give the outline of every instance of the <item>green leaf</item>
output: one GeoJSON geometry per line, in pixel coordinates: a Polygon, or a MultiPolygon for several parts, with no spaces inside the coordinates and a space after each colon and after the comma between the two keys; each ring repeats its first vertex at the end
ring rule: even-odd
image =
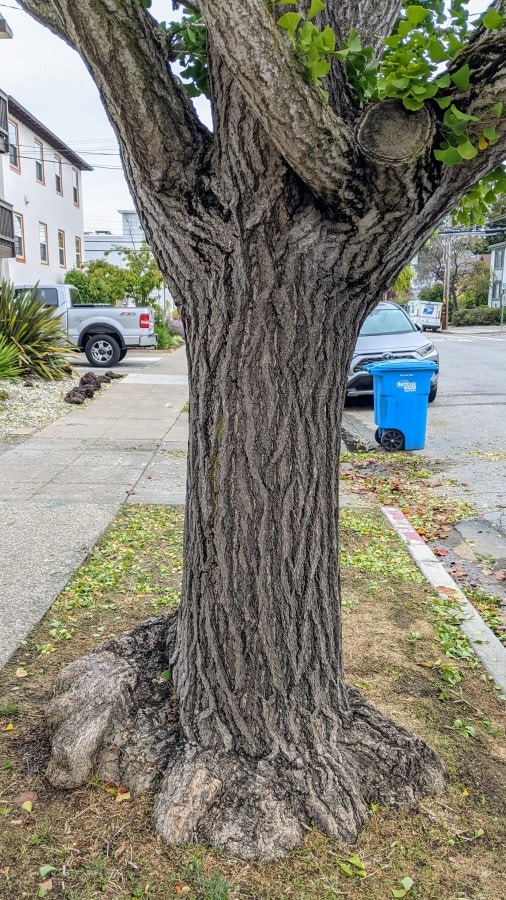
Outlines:
{"type": "Polygon", "coordinates": [[[412,879],[408,876],[407,876],[399,881],[402,887],[399,889],[392,889],[392,896],[395,898],[403,898],[412,888],[414,883],[412,879]]]}
{"type": "Polygon", "coordinates": [[[469,85],[470,73],[470,69],[468,64],[466,64],[461,67],[456,72],[451,74],[451,79],[456,86],[459,91],[466,91],[469,85]]]}
{"type": "Polygon", "coordinates": [[[500,29],[504,23],[504,17],[494,9],[489,9],[485,14],[482,21],[483,25],[486,29],[495,30],[500,29]]]}
{"type": "Polygon", "coordinates": [[[406,8],[406,13],[408,21],[414,26],[416,26],[422,22],[429,14],[428,10],[422,6],[417,5],[413,5],[406,8]]]}
{"type": "Polygon", "coordinates": [[[451,83],[451,78],[449,74],[447,73],[437,79],[436,80],[436,85],[441,88],[446,88],[450,87],[451,83]]]}
{"type": "Polygon", "coordinates": [[[349,50],[353,53],[359,53],[362,48],[360,36],[356,29],[351,29],[350,32],[347,43],[349,50]]]}
{"type": "Polygon", "coordinates": [[[332,29],[328,26],[323,29],[321,33],[321,44],[322,48],[325,52],[332,53],[334,52],[336,44],[336,38],[334,33],[332,29]]]}
{"type": "Polygon", "coordinates": [[[170,680],[171,676],[171,670],[170,668],[165,670],[161,673],[160,678],[165,681],[166,681],[170,680]]]}
{"type": "Polygon", "coordinates": [[[51,865],[47,864],[40,867],[39,872],[39,877],[44,878],[52,872],[56,871],[56,868],[51,865]]]}
{"type": "Polygon", "coordinates": [[[477,149],[473,145],[468,137],[465,141],[456,148],[460,156],[464,159],[469,160],[474,158],[477,154],[477,149]]]}
{"type": "Polygon", "coordinates": [[[450,96],[436,97],[435,96],[435,100],[438,104],[441,109],[447,109],[450,105],[452,101],[452,99],[451,94],[450,96]]]}
{"type": "Polygon", "coordinates": [[[502,115],[503,107],[503,103],[501,100],[492,106],[491,110],[491,114],[496,117],[498,118],[502,115]]]}
{"type": "Polygon", "coordinates": [[[423,100],[419,100],[415,98],[407,96],[403,98],[403,104],[405,108],[412,111],[416,111],[422,108],[424,104],[423,105],[423,100]]]}
{"type": "Polygon", "coordinates": [[[448,55],[446,48],[436,37],[432,36],[429,42],[428,48],[428,52],[429,56],[432,61],[437,63],[442,62],[447,59],[448,55]]]}
{"type": "Polygon", "coordinates": [[[325,3],[320,0],[311,0],[311,4],[307,15],[307,19],[311,20],[323,10],[325,9],[325,3]]]}
{"type": "Polygon", "coordinates": [[[437,160],[449,166],[455,165],[460,163],[462,159],[456,148],[450,146],[444,149],[437,149],[434,151],[434,155],[437,160]]]}
{"type": "Polygon", "coordinates": [[[326,76],[330,69],[330,65],[325,59],[321,59],[309,65],[308,68],[312,78],[312,80],[316,81],[326,76]]]}
{"type": "Polygon", "coordinates": [[[479,121],[477,117],[467,114],[460,110],[452,102],[451,107],[451,111],[456,118],[461,121],[475,121],[473,122],[479,121]]]}
{"type": "Polygon", "coordinates": [[[293,38],[295,32],[302,18],[302,14],[295,12],[289,12],[281,16],[277,21],[277,25],[287,31],[288,34],[293,38]]]}

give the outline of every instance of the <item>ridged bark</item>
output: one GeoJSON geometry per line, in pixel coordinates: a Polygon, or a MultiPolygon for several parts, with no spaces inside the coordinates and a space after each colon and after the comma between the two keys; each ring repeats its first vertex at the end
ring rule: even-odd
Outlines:
{"type": "MultiPolygon", "coordinates": [[[[190,434],[182,605],[176,619],[156,620],[89,655],[60,676],[48,716],[53,740],[49,776],[58,787],[83,783],[93,768],[140,791],[164,778],[155,803],[155,827],[168,842],[185,843],[197,836],[239,856],[277,856],[298,844],[304,827],[315,823],[328,834],[353,840],[373,801],[409,808],[424,794],[443,790],[442,763],[421,740],[381,715],[345,684],[342,666],[337,529],[340,425],[348,364],[361,320],[461,195],[505,155],[504,122],[498,122],[499,143],[473,161],[448,170],[433,159],[442,115],[437,108],[415,119],[391,103],[361,112],[355,106],[339,65],[332,69],[329,106],[303,76],[300,64],[261,0],[198,0],[208,24],[214,134],[205,132],[167,63],[162,34],[138,0],[21,0],[22,5],[79,49],[94,76],[119,139],[126,172],[144,228],[185,322],[190,379],[190,434]],[[172,665],[175,691],[164,695],[155,673],[172,665]]],[[[506,98],[505,27],[493,35],[481,30],[465,52],[471,67],[470,90],[458,100],[471,114],[506,98]]],[[[379,49],[399,10],[399,0],[328,0],[325,15],[342,37],[354,26],[379,49]]]]}

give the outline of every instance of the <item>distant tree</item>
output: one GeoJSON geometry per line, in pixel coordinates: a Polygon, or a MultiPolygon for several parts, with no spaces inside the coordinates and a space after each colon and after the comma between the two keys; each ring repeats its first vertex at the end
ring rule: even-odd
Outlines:
{"type": "Polygon", "coordinates": [[[146,242],[143,241],[138,251],[126,246],[114,248],[115,252],[119,253],[127,263],[123,270],[125,274],[125,297],[134,301],[137,306],[145,306],[152,302],[154,291],[160,288],[163,282],[163,277],[153,256],[146,242]]]}
{"type": "Polygon", "coordinates": [[[421,301],[436,303],[434,302],[443,302],[444,292],[443,284],[441,282],[437,282],[432,285],[423,287],[418,294],[421,301]]]}
{"type": "Polygon", "coordinates": [[[397,303],[404,304],[410,299],[410,293],[412,281],[415,275],[415,272],[412,266],[406,266],[399,274],[393,286],[393,298],[397,303]]]}
{"type": "MultiPolygon", "coordinates": [[[[471,235],[453,238],[451,245],[450,298],[454,312],[458,309],[457,286],[459,279],[473,270],[480,254],[486,253],[488,249],[488,242],[483,238],[479,238],[471,235]]],[[[417,269],[418,279],[429,286],[435,283],[444,281],[445,267],[445,235],[436,235],[427,242],[419,252],[417,269]]]]}
{"type": "Polygon", "coordinates": [[[486,306],[488,303],[488,299],[491,275],[491,271],[490,267],[485,260],[480,259],[475,264],[472,271],[459,278],[456,287],[459,307],[473,308],[480,306],[486,306]]]}
{"type": "Polygon", "coordinates": [[[89,303],[115,304],[123,299],[126,295],[127,280],[125,270],[102,259],[97,259],[86,263],[82,268],[69,270],[66,275],[65,282],[77,286],[84,302],[89,303]]]}

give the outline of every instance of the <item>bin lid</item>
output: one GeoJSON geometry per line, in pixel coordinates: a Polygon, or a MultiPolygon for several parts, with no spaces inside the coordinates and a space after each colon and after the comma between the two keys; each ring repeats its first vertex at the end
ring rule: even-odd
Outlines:
{"type": "Polygon", "coordinates": [[[406,370],[415,371],[436,371],[438,368],[438,364],[430,360],[416,359],[404,358],[406,359],[398,358],[400,359],[382,360],[364,365],[363,369],[372,374],[385,374],[389,372],[406,371],[406,370]]]}

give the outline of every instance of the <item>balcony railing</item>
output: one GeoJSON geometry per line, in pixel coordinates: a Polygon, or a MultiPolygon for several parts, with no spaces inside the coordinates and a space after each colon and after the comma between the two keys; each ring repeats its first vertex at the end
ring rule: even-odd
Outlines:
{"type": "Polygon", "coordinates": [[[0,258],[10,258],[15,257],[14,221],[13,214],[13,206],[0,199],[0,258]]]}
{"type": "Polygon", "coordinates": [[[9,152],[9,142],[8,119],[8,99],[7,95],[0,91],[0,153],[5,153],[9,152]]]}

